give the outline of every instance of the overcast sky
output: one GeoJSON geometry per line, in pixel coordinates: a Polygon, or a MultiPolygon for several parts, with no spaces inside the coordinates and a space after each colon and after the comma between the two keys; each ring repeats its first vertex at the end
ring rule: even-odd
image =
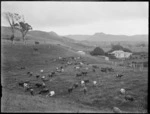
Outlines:
{"type": "MultiPolygon", "coordinates": [[[[127,35],[144,34],[148,34],[148,2],[65,2],[67,1],[61,2],[48,1],[40,2],[42,1],[34,2],[28,1],[26,2],[22,1],[4,2],[5,1],[1,2],[1,12],[10,11],[8,12],[18,13],[24,15],[26,22],[27,22],[32,26],[34,30],[39,30],[46,31],[48,32],[53,31],[60,35],[77,34],[83,34],[92,35],[97,32],[103,32],[109,34],[122,34],[127,35]]],[[[1,16],[1,25],[4,26],[8,26],[8,22],[1,16]]]]}

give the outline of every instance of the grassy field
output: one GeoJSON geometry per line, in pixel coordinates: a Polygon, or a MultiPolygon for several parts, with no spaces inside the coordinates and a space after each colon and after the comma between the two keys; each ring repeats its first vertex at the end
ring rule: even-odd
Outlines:
{"type": "Polygon", "coordinates": [[[109,62],[101,58],[93,57],[89,55],[84,55],[80,61],[84,61],[85,65],[81,70],[82,71],[85,67],[89,68],[87,76],[76,77],[76,73],[80,72],[74,70],[74,65],[70,65],[65,67],[63,73],[57,73],[53,80],[46,82],[46,84],[50,90],[54,90],[56,93],[56,95],[47,99],[44,95],[39,95],[38,92],[40,90],[35,90],[35,95],[31,96],[29,92],[24,92],[24,89],[18,86],[18,82],[28,80],[33,83],[42,81],[40,79],[36,79],[35,76],[29,77],[27,74],[28,71],[32,71],[34,75],[40,73],[40,69],[44,69],[44,73],[41,75],[46,75],[55,69],[55,68],[64,65],[59,61],[52,61],[60,56],[63,57],[69,57],[73,56],[76,57],[80,56],[76,52],[65,47],[61,45],[49,44],[41,44],[36,46],[29,44],[25,45],[19,44],[11,45],[8,43],[2,43],[1,48],[1,71],[2,95],[2,104],[1,108],[2,112],[84,112],[91,113],[89,112],[102,113],[113,113],[112,108],[115,106],[120,108],[124,112],[136,112],[140,113],[147,112],[147,105],[148,83],[148,73],[147,69],[143,70],[144,71],[134,70],[131,68],[127,68],[119,66],[115,66],[109,62]],[[87,94],[83,94],[81,86],[76,89],[70,94],[68,94],[67,90],[69,86],[76,82],[78,82],[82,79],[97,80],[99,86],[94,87],[91,83],[87,85],[88,90],[87,94]],[[125,88],[128,95],[132,95],[135,99],[134,101],[125,101],[123,97],[119,92],[121,88],[125,88]],[[116,71],[107,73],[101,72],[101,67],[111,67],[116,71]],[[100,67],[94,73],[92,70],[92,63],[100,67]],[[125,75],[120,79],[115,77],[118,72],[125,75]],[[37,48],[39,52],[35,52],[33,48],[37,48]],[[25,69],[20,69],[20,67],[25,67],[25,69]]]}

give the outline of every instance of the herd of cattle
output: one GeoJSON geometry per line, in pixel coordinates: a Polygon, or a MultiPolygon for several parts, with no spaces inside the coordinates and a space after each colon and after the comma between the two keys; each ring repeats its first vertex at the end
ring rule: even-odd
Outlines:
{"type": "MultiPolygon", "coordinates": [[[[42,94],[46,95],[46,97],[50,96],[54,96],[56,94],[54,90],[50,90],[46,84],[46,82],[47,82],[51,83],[52,79],[57,76],[58,72],[59,73],[65,72],[65,68],[68,66],[73,65],[74,70],[78,71],[75,76],[76,78],[81,77],[79,78],[85,77],[87,76],[89,72],[88,71],[96,72],[98,70],[104,73],[112,72],[116,71],[112,68],[108,67],[104,67],[100,69],[99,66],[95,65],[90,65],[84,62],[81,57],[60,57],[58,58],[53,60],[53,62],[58,62],[62,64],[62,66],[54,68],[56,69],[52,71],[46,75],[43,76],[43,74],[44,70],[40,70],[40,73],[38,74],[33,74],[33,72],[27,72],[27,74],[30,78],[31,77],[35,76],[37,78],[35,79],[40,79],[42,83],[36,82],[37,83],[32,83],[29,81],[25,81],[19,82],[19,86],[23,87],[25,91],[31,92],[30,93],[31,95],[35,95],[34,89],[39,89],[40,91],[39,90],[38,94],[42,94]],[[88,67],[88,66],[92,66],[93,67],[88,67]],[[93,70],[90,70],[91,69],[93,70]]],[[[98,84],[96,80],[84,79],[85,78],[81,79],[79,79],[81,80],[70,85],[70,86],[67,90],[69,95],[70,94],[74,91],[73,90],[79,87],[81,87],[84,94],[86,94],[88,89],[87,88],[87,84],[92,84],[95,88],[98,84]]],[[[124,95],[126,96],[124,96],[125,100],[133,101],[135,99],[131,96],[126,94],[126,90],[122,88],[121,90],[120,88],[120,92],[123,96],[124,95]]],[[[117,73],[116,78],[120,78],[124,75],[120,74],[118,74],[117,73]]]]}

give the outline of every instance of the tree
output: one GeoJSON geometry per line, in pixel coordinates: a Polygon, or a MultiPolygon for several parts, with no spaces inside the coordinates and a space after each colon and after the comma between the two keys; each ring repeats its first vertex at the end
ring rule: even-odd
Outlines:
{"type": "Polygon", "coordinates": [[[25,16],[20,16],[19,14],[15,14],[17,21],[17,23],[15,23],[15,28],[19,30],[20,31],[22,35],[23,41],[25,44],[25,37],[28,31],[31,30],[32,30],[31,24],[30,26],[29,24],[25,22],[24,17],[25,16]]]}
{"type": "Polygon", "coordinates": [[[6,12],[3,13],[5,19],[7,20],[11,28],[12,34],[10,38],[10,39],[12,42],[13,44],[14,42],[15,34],[14,36],[15,30],[15,25],[14,27],[16,20],[14,13],[6,12]]]}
{"type": "Polygon", "coordinates": [[[99,47],[97,47],[92,51],[89,53],[92,55],[105,55],[105,52],[103,51],[104,50],[99,47]]]}
{"type": "Polygon", "coordinates": [[[108,53],[112,52],[116,50],[123,50],[125,52],[132,52],[132,51],[128,49],[123,47],[120,45],[112,45],[112,49],[109,51],[108,52],[108,53]]]}

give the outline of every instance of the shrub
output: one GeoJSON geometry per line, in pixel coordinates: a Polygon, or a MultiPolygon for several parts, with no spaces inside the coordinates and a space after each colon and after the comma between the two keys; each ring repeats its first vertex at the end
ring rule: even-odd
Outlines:
{"type": "Polygon", "coordinates": [[[107,52],[112,52],[116,50],[123,50],[125,52],[132,52],[132,51],[128,49],[123,47],[120,45],[112,45],[112,49],[109,51],[107,52]]]}
{"type": "Polygon", "coordinates": [[[89,53],[92,55],[105,55],[105,54],[104,50],[99,47],[97,47],[92,51],[89,53]]]}

